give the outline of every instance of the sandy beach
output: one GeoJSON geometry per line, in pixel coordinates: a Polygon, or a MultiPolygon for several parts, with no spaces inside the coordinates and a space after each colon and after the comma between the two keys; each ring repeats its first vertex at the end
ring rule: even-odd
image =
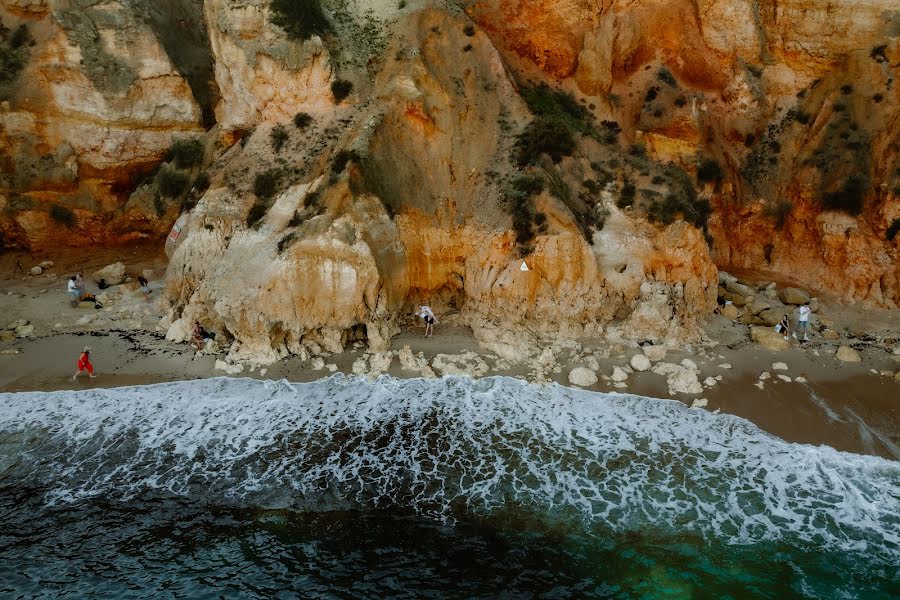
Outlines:
{"type": "MultiPolygon", "coordinates": [[[[669,350],[664,361],[677,364],[686,359],[695,362],[705,389],[699,394],[671,393],[665,377],[651,371],[637,372],[628,367],[629,359],[641,349],[617,346],[600,339],[576,339],[579,349],[559,352],[541,379],[567,386],[569,370],[580,365],[586,354],[597,357],[601,378],[589,390],[673,399],[706,410],[738,415],[786,441],[829,446],[846,451],[900,459],[900,382],[895,377],[900,357],[885,348],[884,340],[853,338],[852,343],[863,358],[859,363],[843,363],[834,356],[837,347],[848,340],[825,340],[815,335],[810,343],[782,352],[770,351],[750,341],[746,327],[714,314],[705,325],[710,342],[686,351],[669,350]],[[630,371],[626,381],[617,384],[610,376],[616,366],[630,371]],[[773,369],[774,363],[785,363],[787,370],[773,369]]],[[[189,345],[169,343],[156,328],[160,313],[156,300],[146,303],[134,283],[125,283],[117,300],[100,310],[71,309],[64,294],[66,276],[79,268],[88,273],[118,259],[126,262],[132,277],[146,269],[153,270],[152,297],[158,298],[166,261],[154,248],[131,248],[73,255],[61,263],[59,256],[7,255],[0,262],[1,285],[0,310],[6,323],[25,319],[35,326],[31,336],[0,343],[0,390],[7,392],[43,391],[138,385],[226,375],[215,365],[225,354],[196,354],[189,345]],[[98,378],[71,381],[79,352],[89,344],[98,378]],[[27,275],[30,266],[53,259],[54,266],[38,276],[27,275]],[[27,273],[10,277],[18,259],[27,273]]],[[[392,350],[406,348],[432,365],[440,354],[471,363],[475,354],[483,361],[482,376],[502,375],[534,380],[534,371],[527,365],[507,365],[479,345],[469,328],[439,324],[434,338],[423,338],[423,329],[411,320],[392,341],[392,350]]],[[[367,355],[360,345],[341,354],[303,361],[296,356],[263,368],[246,369],[236,376],[304,382],[329,376],[334,372],[353,374],[355,365],[367,355]]],[[[850,331],[867,322],[874,329],[900,331],[894,314],[828,306],[828,317],[850,331]]],[[[394,359],[385,373],[397,377],[415,377],[421,374],[404,368],[394,359]]]]}

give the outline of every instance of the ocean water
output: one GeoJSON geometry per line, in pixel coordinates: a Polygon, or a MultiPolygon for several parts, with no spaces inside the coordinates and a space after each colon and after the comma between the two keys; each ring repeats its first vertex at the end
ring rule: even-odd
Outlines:
{"type": "Polygon", "coordinates": [[[677,402],[527,384],[511,378],[367,381],[339,375],[309,384],[222,378],[139,387],[68,392],[0,394],[0,598],[895,598],[900,596],[900,462],[781,441],[740,418],[690,409],[677,402]]]}

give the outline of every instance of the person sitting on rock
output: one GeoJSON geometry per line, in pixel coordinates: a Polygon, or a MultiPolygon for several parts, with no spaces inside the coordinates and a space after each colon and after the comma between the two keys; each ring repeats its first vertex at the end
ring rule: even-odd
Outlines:
{"type": "Polygon", "coordinates": [[[67,293],[70,297],[71,305],[74,306],[78,304],[82,297],[82,291],[78,289],[76,276],[72,276],[68,281],[67,286],[67,293]]]}
{"type": "Polygon", "coordinates": [[[437,320],[431,308],[425,305],[420,305],[417,316],[424,319],[426,326],[425,337],[429,337],[433,336],[434,326],[437,320]]]}
{"type": "Polygon", "coordinates": [[[80,293],[82,297],[86,294],[86,288],[82,270],[75,274],[75,284],[80,293]]]}
{"type": "Polygon", "coordinates": [[[779,324],[780,328],[780,333],[782,333],[785,340],[789,340],[790,334],[790,324],[788,314],[784,314],[779,324]]]}

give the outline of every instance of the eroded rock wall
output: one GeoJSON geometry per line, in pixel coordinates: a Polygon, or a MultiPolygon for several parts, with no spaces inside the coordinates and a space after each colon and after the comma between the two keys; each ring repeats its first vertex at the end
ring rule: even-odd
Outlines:
{"type": "MultiPolygon", "coordinates": [[[[385,347],[399,322],[424,300],[456,322],[473,325],[483,342],[510,359],[522,358],[537,348],[528,344],[544,335],[614,334],[633,339],[680,340],[698,337],[697,319],[714,307],[716,274],[701,231],[681,221],[662,229],[617,208],[612,187],[603,192],[600,208],[610,214],[602,230],[587,239],[564,204],[545,190],[535,200],[550,224],[525,254],[515,240],[500,181],[517,171],[510,161],[515,135],[531,118],[494,46],[483,32],[467,32],[468,20],[445,10],[431,9],[408,14],[395,26],[387,60],[376,78],[370,103],[325,111],[308,130],[295,131],[280,151],[268,142],[275,124],[259,126],[244,147],[235,149],[196,208],[183,221],[179,241],[171,247],[167,294],[173,308],[165,324],[170,339],[184,340],[194,319],[219,328],[223,338],[236,340],[230,357],[264,363],[288,355],[335,351],[354,339],[366,339],[372,348],[385,347]],[[238,182],[232,174],[281,162],[281,189],[270,202],[242,192],[254,175],[238,182]],[[255,204],[267,207],[257,223],[248,222],[255,204]],[[346,163],[335,164],[338,153],[353,153],[346,163]]],[[[576,159],[568,159],[562,170],[577,169],[576,159]]]]}
{"type": "Polygon", "coordinates": [[[0,8],[0,16],[9,30],[25,25],[28,38],[22,48],[23,64],[20,73],[5,86],[0,118],[0,155],[3,159],[0,177],[0,218],[6,245],[17,244],[38,247],[62,240],[68,244],[113,243],[128,238],[135,232],[110,226],[134,186],[133,177],[152,168],[162,159],[175,137],[201,133],[201,111],[186,80],[174,66],[150,27],[143,22],[126,2],[69,1],[5,2],[0,8]]]}
{"type": "Polygon", "coordinates": [[[767,271],[844,300],[893,309],[900,301],[898,246],[888,233],[900,215],[897,131],[900,109],[897,84],[900,9],[885,0],[827,2],[736,0],[625,1],[552,3],[539,0],[485,0],[461,3],[523,77],[552,77],[596,106],[597,118],[617,120],[630,141],[645,144],[652,157],[675,161],[694,173],[704,160],[711,159],[720,167],[713,197],[716,213],[712,220],[713,256],[720,267],[767,271]],[[861,177],[859,201],[835,210],[835,197],[854,185],[853,175],[861,177]]]}

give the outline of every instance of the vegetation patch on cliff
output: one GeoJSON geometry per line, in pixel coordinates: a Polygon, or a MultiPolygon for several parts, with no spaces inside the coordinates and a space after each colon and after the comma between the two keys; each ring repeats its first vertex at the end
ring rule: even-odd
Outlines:
{"type": "Polygon", "coordinates": [[[12,86],[17,80],[27,61],[29,44],[31,38],[27,26],[23,24],[19,25],[15,31],[11,31],[0,21],[0,100],[11,98],[12,86]]]}
{"type": "Polygon", "coordinates": [[[322,8],[320,0],[272,0],[270,7],[270,18],[273,24],[281,28],[292,38],[302,40],[308,39],[313,35],[323,36],[333,30],[322,8]]]}

